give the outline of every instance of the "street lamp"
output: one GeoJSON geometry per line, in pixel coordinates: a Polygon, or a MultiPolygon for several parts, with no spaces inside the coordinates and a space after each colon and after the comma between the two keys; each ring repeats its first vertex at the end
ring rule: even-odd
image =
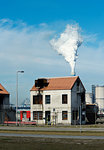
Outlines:
{"type": "Polygon", "coordinates": [[[17,71],[16,74],[16,126],[18,123],[17,124],[18,119],[18,73],[24,73],[24,71],[17,71]]]}

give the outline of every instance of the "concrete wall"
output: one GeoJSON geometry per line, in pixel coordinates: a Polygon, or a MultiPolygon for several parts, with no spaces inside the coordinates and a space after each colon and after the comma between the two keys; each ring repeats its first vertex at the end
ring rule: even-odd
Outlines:
{"type": "MultiPolygon", "coordinates": [[[[57,124],[61,123],[64,124],[70,124],[71,122],[71,91],[69,90],[54,90],[50,91],[44,91],[40,93],[43,95],[43,104],[33,104],[33,95],[37,95],[38,92],[34,91],[31,91],[31,99],[30,97],[31,101],[31,119],[33,122],[33,111],[43,111],[43,118],[45,118],[45,111],[50,111],[51,113],[51,122],[56,121],[57,124]],[[68,98],[68,104],[62,104],[62,94],[67,94],[68,98]],[[68,119],[66,120],[62,120],[62,111],[68,111],[68,119]],[[51,95],[51,99],[50,97],[51,101],[50,104],[45,104],[45,95],[51,95]],[[56,116],[56,117],[54,121],[54,116],[56,116]]],[[[45,123],[45,119],[43,120],[38,120],[39,125],[40,124],[44,124],[45,123]]]]}

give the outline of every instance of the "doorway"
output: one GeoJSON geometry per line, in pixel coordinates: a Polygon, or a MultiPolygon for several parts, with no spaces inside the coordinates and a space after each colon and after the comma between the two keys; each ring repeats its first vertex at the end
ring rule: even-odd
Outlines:
{"type": "Polygon", "coordinates": [[[45,124],[49,124],[47,125],[51,124],[50,119],[50,111],[45,111],[45,124]]]}

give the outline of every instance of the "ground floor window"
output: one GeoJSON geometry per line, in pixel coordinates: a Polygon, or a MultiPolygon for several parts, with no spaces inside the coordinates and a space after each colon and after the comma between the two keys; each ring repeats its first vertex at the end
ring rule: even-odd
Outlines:
{"type": "Polygon", "coordinates": [[[68,112],[66,111],[62,111],[62,120],[67,120],[68,118],[68,112]]]}
{"type": "Polygon", "coordinates": [[[41,111],[33,111],[33,120],[43,120],[43,112],[41,111]]]}

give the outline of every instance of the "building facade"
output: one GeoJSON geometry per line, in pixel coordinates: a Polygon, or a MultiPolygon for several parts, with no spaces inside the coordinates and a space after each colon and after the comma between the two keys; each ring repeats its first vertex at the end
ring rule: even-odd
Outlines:
{"type": "MultiPolygon", "coordinates": [[[[36,121],[38,125],[39,124],[54,124],[52,125],[61,124],[77,124],[81,121],[82,124],[85,124],[85,89],[79,77],[77,76],[72,76],[74,77],[69,77],[51,78],[45,78],[45,83],[47,80],[47,84],[46,82],[44,87],[44,85],[39,87],[36,86],[36,81],[35,84],[30,91],[31,109],[31,121],[36,121]]],[[[42,81],[42,79],[44,81],[44,79],[43,79],[42,78],[37,80],[42,81]]],[[[41,83],[42,84],[43,82],[41,82],[41,83]]]]}
{"type": "Polygon", "coordinates": [[[3,123],[4,121],[7,117],[7,111],[9,108],[9,94],[7,90],[0,84],[0,123],[3,123]]]}
{"type": "Polygon", "coordinates": [[[10,106],[10,102],[9,99],[10,95],[8,91],[0,84],[0,123],[2,124],[5,122],[3,121],[8,121],[8,120],[12,121],[16,120],[15,115],[15,110],[11,108],[13,107],[10,106]]]}

